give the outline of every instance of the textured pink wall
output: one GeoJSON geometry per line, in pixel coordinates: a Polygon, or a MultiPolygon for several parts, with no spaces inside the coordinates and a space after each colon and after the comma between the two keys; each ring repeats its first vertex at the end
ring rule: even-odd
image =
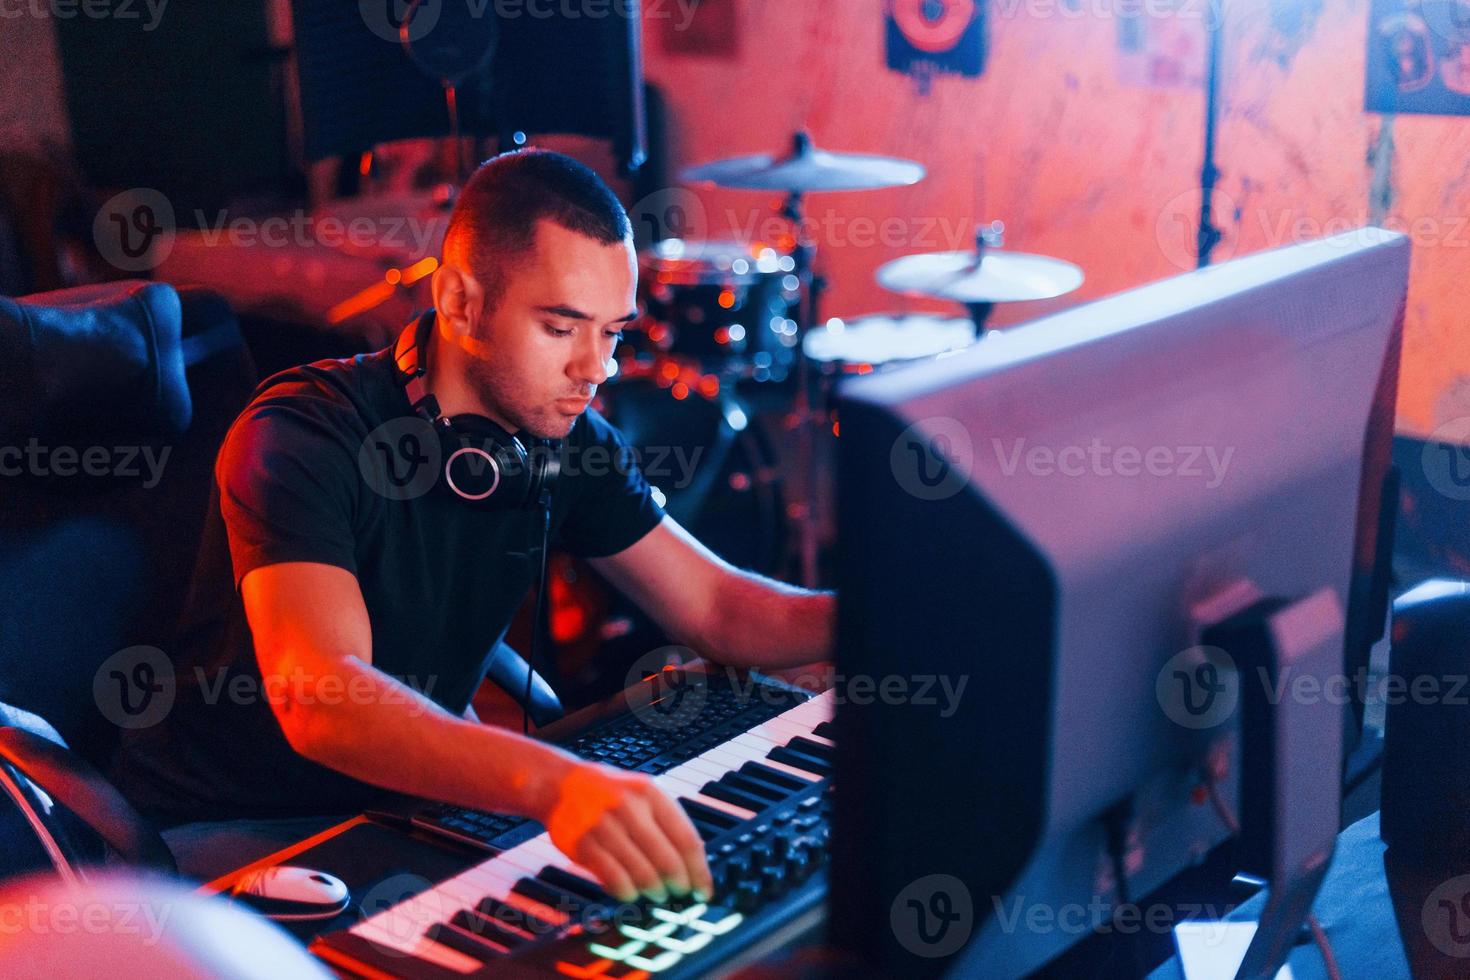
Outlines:
{"type": "MultiPolygon", "coordinates": [[[[1020,0],[991,0],[990,59],[981,78],[939,77],[927,95],[883,64],[882,4],[844,0],[714,0],[734,5],[736,42],[729,58],[673,53],[664,39],[680,15],[676,4],[645,3],[647,72],[669,99],[674,160],[677,165],[784,147],[794,127],[805,124],[821,147],[909,156],[927,165],[929,178],[909,188],[815,196],[810,205],[832,287],[826,312],[846,316],[883,310],[951,307],[902,300],[873,283],[873,269],[899,254],[964,246],[976,220],[1004,219],[1008,247],[1060,256],[1084,267],[1086,285],[1067,298],[1001,310],[994,322],[1011,323],[1191,268],[1204,109],[1198,87],[1150,88],[1122,81],[1117,41],[1119,0],[1020,0]]],[[[1368,12],[1365,0],[1292,1],[1225,0],[1225,85],[1218,154],[1224,238],[1217,259],[1367,224],[1374,215],[1372,154],[1384,120],[1361,109],[1368,12]]],[[[1415,245],[1400,403],[1400,430],[1423,434],[1470,410],[1470,342],[1461,331],[1470,290],[1470,119],[1405,116],[1393,120],[1386,221],[1410,233],[1415,245]]],[[[769,195],[697,188],[707,234],[736,234],[771,215],[769,195]]],[[[1173,17],[1193,20],[1183,31],[1202,33],[1203,0],[1173,17]]]]}

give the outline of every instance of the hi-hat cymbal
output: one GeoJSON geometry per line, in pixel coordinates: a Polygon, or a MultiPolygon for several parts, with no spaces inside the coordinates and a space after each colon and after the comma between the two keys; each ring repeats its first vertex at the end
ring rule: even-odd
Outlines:
{"type": "Polygon", "coordinates": [[[902,294],[943,299],[968,304],[978,304],[1048,299],[1071,292],[1080,286],[1084,278],[1081,268],[1072,263],[1047,256],[987,248],[980,252],[968,251],[925,253],[904,256],[880,266],[875,277],[884,288],[902,294]]]}
{"type": "Polygon", "coordinates": [[[914,184],[925,176],[925,168],[915,161],[876,155],[832,152],[815,149],[806,133],[797,133],[791,154],[778,159],[766,154],[749,155],[718,160],[684,170],[680,176],[688,182],[709,182],[727,188],[798,193],[873,189],[914,184]]]}

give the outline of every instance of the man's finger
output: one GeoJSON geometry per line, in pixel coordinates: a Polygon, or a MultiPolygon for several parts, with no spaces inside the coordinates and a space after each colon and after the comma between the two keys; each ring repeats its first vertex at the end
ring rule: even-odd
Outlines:
{"type": "Polygon", "coordinates": [[[638,890],[629,874],[620,862],[590,833],[582,838],[577,855],[568,855],[593,874],[606,891],[621,902],[632,902],[637,898],[638,890]]]}
{"type": "Polygon", "coordinates": [[[634,832],[630,832],[631,843],[646,857],[662,880],[676,895],[687,895],[693,886],[684,857],[671,840],[650,806],[645,812],[644,824],[634,832]]]}
{"type": "Polygon", "coordinates": [[[682,858],[692,887],[707,899],[713,895],[713,882],[708,866],[703,842],[688,816],[669,796],[660,792],[653,800],[652,806],[655,819],[682,858]]]}
{"type": "MultiPolygon", "coordinates": [[[[598,843],[628,871],[635,886],[644,894],[659,903],[667,901],[668,895],[663,882],[663,877],[649,858],[644,840],[649,835],[639,831],[636,826],[630,827],[626,821],[637,818],[622,817],[608,820],[598,829],[598,843]]],[[[646,816],[642,820],[651,825],[651,818],[646,816]]]]}

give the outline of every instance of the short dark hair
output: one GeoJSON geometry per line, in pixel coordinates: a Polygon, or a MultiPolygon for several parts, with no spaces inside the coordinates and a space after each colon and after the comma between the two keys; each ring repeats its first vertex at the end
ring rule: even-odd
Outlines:
{"type": "Polygon", "coordinates": [[[485,161],[472,174],[458,194],[445,236],[445,253],[460,252],[487,292],[487,307],[493,307],[504,287],[503,277],[510,264],[526,256],[533,245],[536,225],[543,218],[610,246],[631,236],[631,225],[622,204],[604,181],[591,169],[571,157],[553,151],[529,148],[502,153],[485,161]]]}

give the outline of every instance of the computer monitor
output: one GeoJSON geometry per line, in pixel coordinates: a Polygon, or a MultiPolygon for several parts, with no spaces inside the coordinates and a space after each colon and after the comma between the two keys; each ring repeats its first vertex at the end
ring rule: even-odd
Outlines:
{"type": "Polygon", "coordinates": [[[1119,901],[1146,896],[1229,838],[1233,823],[1270,878],[1274,934],[1253,947],[1255,970],[1287,951],[1330,857],[1337,829],[1346,701],[1339,682],[1311,698],[1297,678],[1341,674],[1381,634],[1386,596],[1378,553],[1410,250],[1404,236],[1372,228],[1253,255],[1172,278],[991,335],[951,357],[852,380],[839,392],[838,489],[837,792],[829,921],[831,942],[892,975],[1025,976],[1106,924],[1119,901]]]}
{"type": "MultiPolygon", "coordinates": [[[[575,134],[610,140],[620,169],[631,175],[647,157],[640,14],[637,0],[614,3],[594,12],[530,3],[476,4],[474,0],[454,0],[458,16],[496,17],[498,41],[483,69],[460,81],[458,99],[460,121],[464,134],[502,137],[500,149],[513,149],[512,134],[575,134]]],[[[410,59],[399,42],[398,30],[412,5],[406,0],[364,0],[360,3],[319,3],[293,0],[294,33],[307,156],[312,159],[355,154],[390,140],[451,134],[443,86],[410,59]]],[[[427,6],[426,31],[438,26],[438,4],[427,6]]]]}

